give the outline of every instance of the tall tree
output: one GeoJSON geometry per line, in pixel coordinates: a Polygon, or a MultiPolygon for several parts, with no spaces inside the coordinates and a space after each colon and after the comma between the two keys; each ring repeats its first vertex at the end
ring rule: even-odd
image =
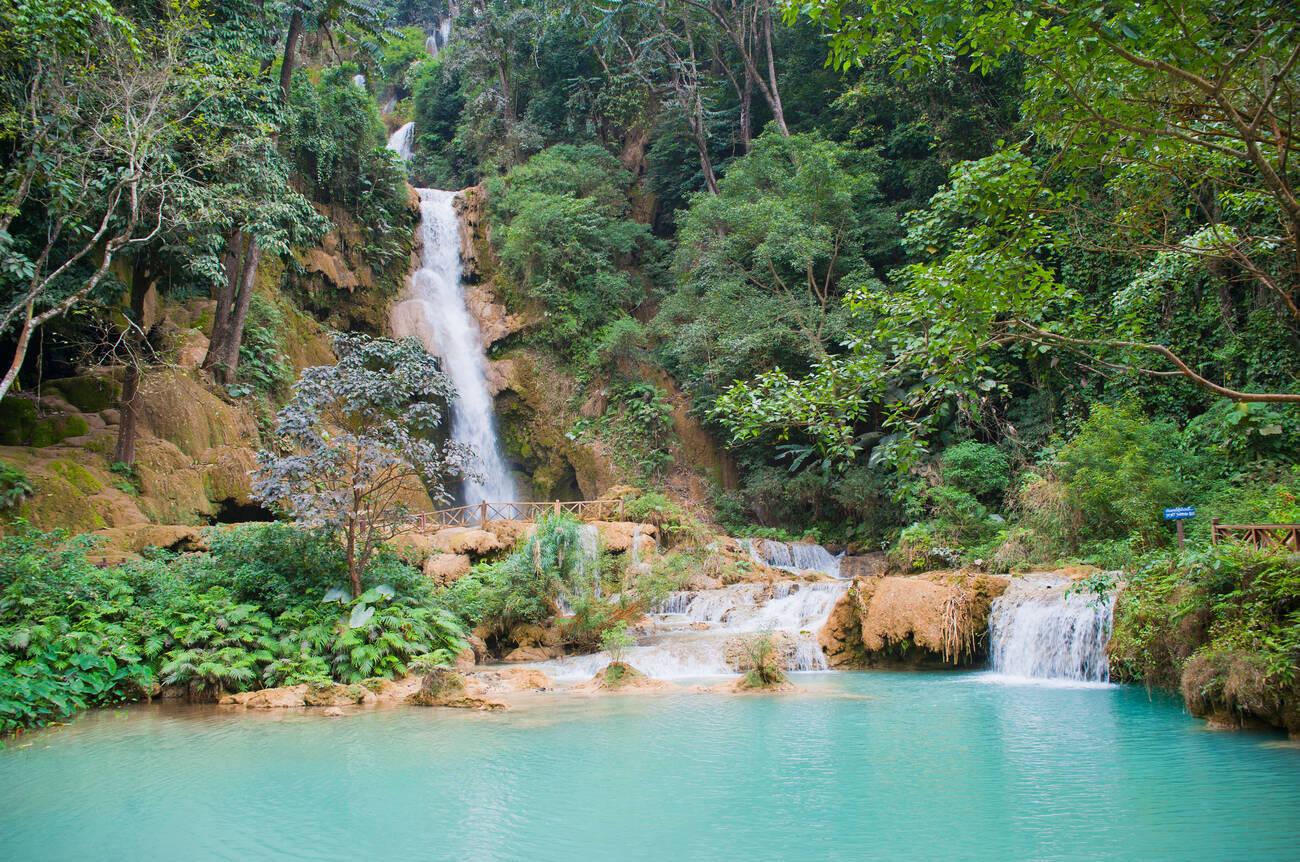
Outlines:
{"type": "Polygon", "coordinates": [[[425,492],[436,504],[451,500],[448,482],[465,476],[473,453],[459,444],[437,442],[445,404],[455,391],[435,360],[417,340],[372,339],[358,334],[339,334],[334,341],[337,364],[304,369],[291,399],[277,417],[276,448],[259,453],[253,493],[261,500],[282,507],[300,523],[337,532],[344,544],[354,597],[362,593],[362,576],[380,543],[414,527],[404,503],[425,492]]]}
{"type": "Polygon", "coordinates": [[[188,117],[179,97],[177,44],[172,34],[138,34],[107,5],[79,9],[75,16],[56,4],[36,0],[2,13],[22,47],[5,55],[3,85],[7,107],[4,134],[9,144],[0,209],[0,332],[16,329],[14,352],[0,381],[1,398],[16,382],[34,331],[87,299],[106,279],[119,253],[149,241],[162,229],[165,210],[183,179],[171,149],[188,117]]]}

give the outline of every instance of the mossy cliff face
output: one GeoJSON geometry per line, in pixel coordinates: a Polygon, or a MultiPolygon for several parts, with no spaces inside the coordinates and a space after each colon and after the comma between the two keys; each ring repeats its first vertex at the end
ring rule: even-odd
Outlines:
{"type": "Polygon", "coordinates": [[[287,293],[316,318],[338,331],[361,331],[375,336],[388,333],[389,309],[394,299],[402,292],[411,269],[411,253],[419,207],[418,197],[410,189],[407,223],[397,226],[390,236],[398,241],[404,251],[382,268],[376,267],[368,257],[362,229],[350,213],[338,206],[317,205],[317,209],[335,224],[319,245],[296,253],[294,266],[286,281],[287,293]]]}
{"type": "Polygon", "coordinates": [[[503,445],[507,458],[517,467],[522,481],[530,482],[533,499],[598,499],[608,488],[627,483],[612,459],[597,442],[575,440],[568,434],[577,418],[571,407],[578,384],[559,365],[539,351],[523,348],[492,364],[490,383],[496,395],[496,405],[503,445]]]}
{"type": "MultiPolygon", "coordinates": [[[[57,413],[64,422],[81,424],[86,433],[45,446],[0,446],[0,458],[24,471],[34,491],[13,513],[42,529],[64,528],[79,531],[153,523],[196,524],[215,516],[223,505],[251,503],[249,473],[259,441],[258,425],[247,408],[221,399],[201,382],[196,371],[177,368],[164,368],[145,373],[138,398],[140,423],[134,472],[113,472],[111,460],[117,438],[120,415],[112,406],[93,413],[57,413]]],[[[42,410],[54,408],[31,400],[25,399],[42,410]]]]}

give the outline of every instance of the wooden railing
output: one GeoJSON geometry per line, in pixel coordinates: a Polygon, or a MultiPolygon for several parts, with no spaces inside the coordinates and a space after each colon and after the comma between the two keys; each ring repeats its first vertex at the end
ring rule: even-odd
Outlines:
{"type": "Polygon", "coordinates": [[[1212,542],[1216,544],[1221,541],[1237,541],[1252,545],[1260,549],[1284,549],[1300,553],[1300,524],[1221,524],[1216,517],[1212,522],[1212,542]]]}
{"type": "Polygon", "coordinates": [[[485,527],[492,520],[536,521],[547,514],[570,514],[583,521],[620,519],[623,514],[623,500],[611,500],[490,503],[485,502],[412,515],[417,532],[453,527],[485,527]]]}

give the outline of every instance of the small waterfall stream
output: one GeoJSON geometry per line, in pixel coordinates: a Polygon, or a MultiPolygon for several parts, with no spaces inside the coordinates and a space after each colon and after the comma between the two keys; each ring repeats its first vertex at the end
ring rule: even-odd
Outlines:
{"type": "MultiPolygon", "coordinates": [[[[799,671],[826,670],[827,664],[816,635],[849,585],[832,581],[807,582],[783,581],[773,584],[743,583],[717,589],[671,592],[651,616],[652,626],[626,654],[625,660],[640,671],[654,678],[675,679],[735,675],[727,659],[728,642],[745,635],[766,632],[786,636],[793,645],[788,670],[799,671]]],[[[559,680],[586,680],[611,660],[604,652],[541,662],[537,666],[559,680]]]]}
{"type": "Polygon", "coordinates": [[[415,122],[408,122],[396,130],[390,137],[387,144],[388,149],[392,150],[398,154],[403,160],[408,161],[412,158],[412,151],[415,122]]]}
{"type": "Polygon", "coordinates": [[[750,556],[755,562],[784,571],[795,573],[814,571],[836,578],[840,578],[840,561],[844,554],[833,555],[821,545],[807,542],[799,542],[789,543],[766,539],[744,539],[744,543],[750,556]]]}
{"type": "Polygon", "coordinates": [[[1070,580],[1050,576],[1029,576],[1013,579],[1006,592],[993,602],[989,625],[991,667],[999,674],[1015,677],[1102,683],[1110,681],[1106,650],[1111,634],[1114,596],[1099,601],[1090,595],[1068,594],[1070,580]]]}

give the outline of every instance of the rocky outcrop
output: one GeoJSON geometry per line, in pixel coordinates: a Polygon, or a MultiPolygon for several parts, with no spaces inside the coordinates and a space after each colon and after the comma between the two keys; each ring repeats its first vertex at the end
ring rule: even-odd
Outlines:
{"type": "Polygon", "coordinates": [[[509,354],[504,363],[492,363],[494,370],[504,372],[497,384],[496,408],[501,427],[503,447],[509,459],[531,477],[533,488],[530,496],[535,499],[598,499],[610,487],[626,483],[626,478],[599,441],[576,439],[570,432],[577,417],[568,408],[577,389],[576,381],[553,361],[534,350],[517,350],[509,354]]]}
{"type": "Polygon", "coordinates": [[[443,586],[451,584],[471,571],[471,561],[468,555],[458,554],[437,553],[428,557],[423,564],[423,573],[436,583],[443,586]]]}
{"type": "Polygon", "coordinates": [[[405,704],[489,710],[506,709],[508,704],[501,697],[553,690],[554,684],[544,672],[529,668],[491,668],[467,672],[445,669],[421,676],[408,676],[397,679],[373,679],[354,685],[331,684],[322,686],[303,684],[226,695],[218,701],[223,706],[257,709],[323,708],[323,712],[346,707],[369,707],[405,704]]]}
{"type": "Polygon", "coordinates": [[[632,549],[634,537],[638,544],[638,550],[643,551],[654,547],[658,531],[655,525],[622,521],[592,521],[591,523],[599,532],[602,550],[614,553],[625,553],[632,549]]]}
{"type": "Polygon", "coordinates": [[[572,687],[571,692],[586,694],[613,693],[657,693],[678,689],[669,681],[649,677],[634,667],[624,662],[610,662],[589,680],[572,687]]]}
{"type": "Polygon", "coordinates": [[[1007,588],[1008,578],[975,573],[937,572],[910,577],[879,576],[859,579],[835,607],[818,637],[831,667],[856,666],[935,666],[968,664],[983,659],[987,646],[985,640],[992,601],[1007,588]]]}
{"type": "Polygon", "coordinates": [[[465,677],[453,670],[443,670],[424,675],[420,688],[406,697],[405,702],[417,706],[436,706],[487,711],[497,711],[507,709],[507,705],[503,702],[473,693],[468,690],[465,677]]]}

